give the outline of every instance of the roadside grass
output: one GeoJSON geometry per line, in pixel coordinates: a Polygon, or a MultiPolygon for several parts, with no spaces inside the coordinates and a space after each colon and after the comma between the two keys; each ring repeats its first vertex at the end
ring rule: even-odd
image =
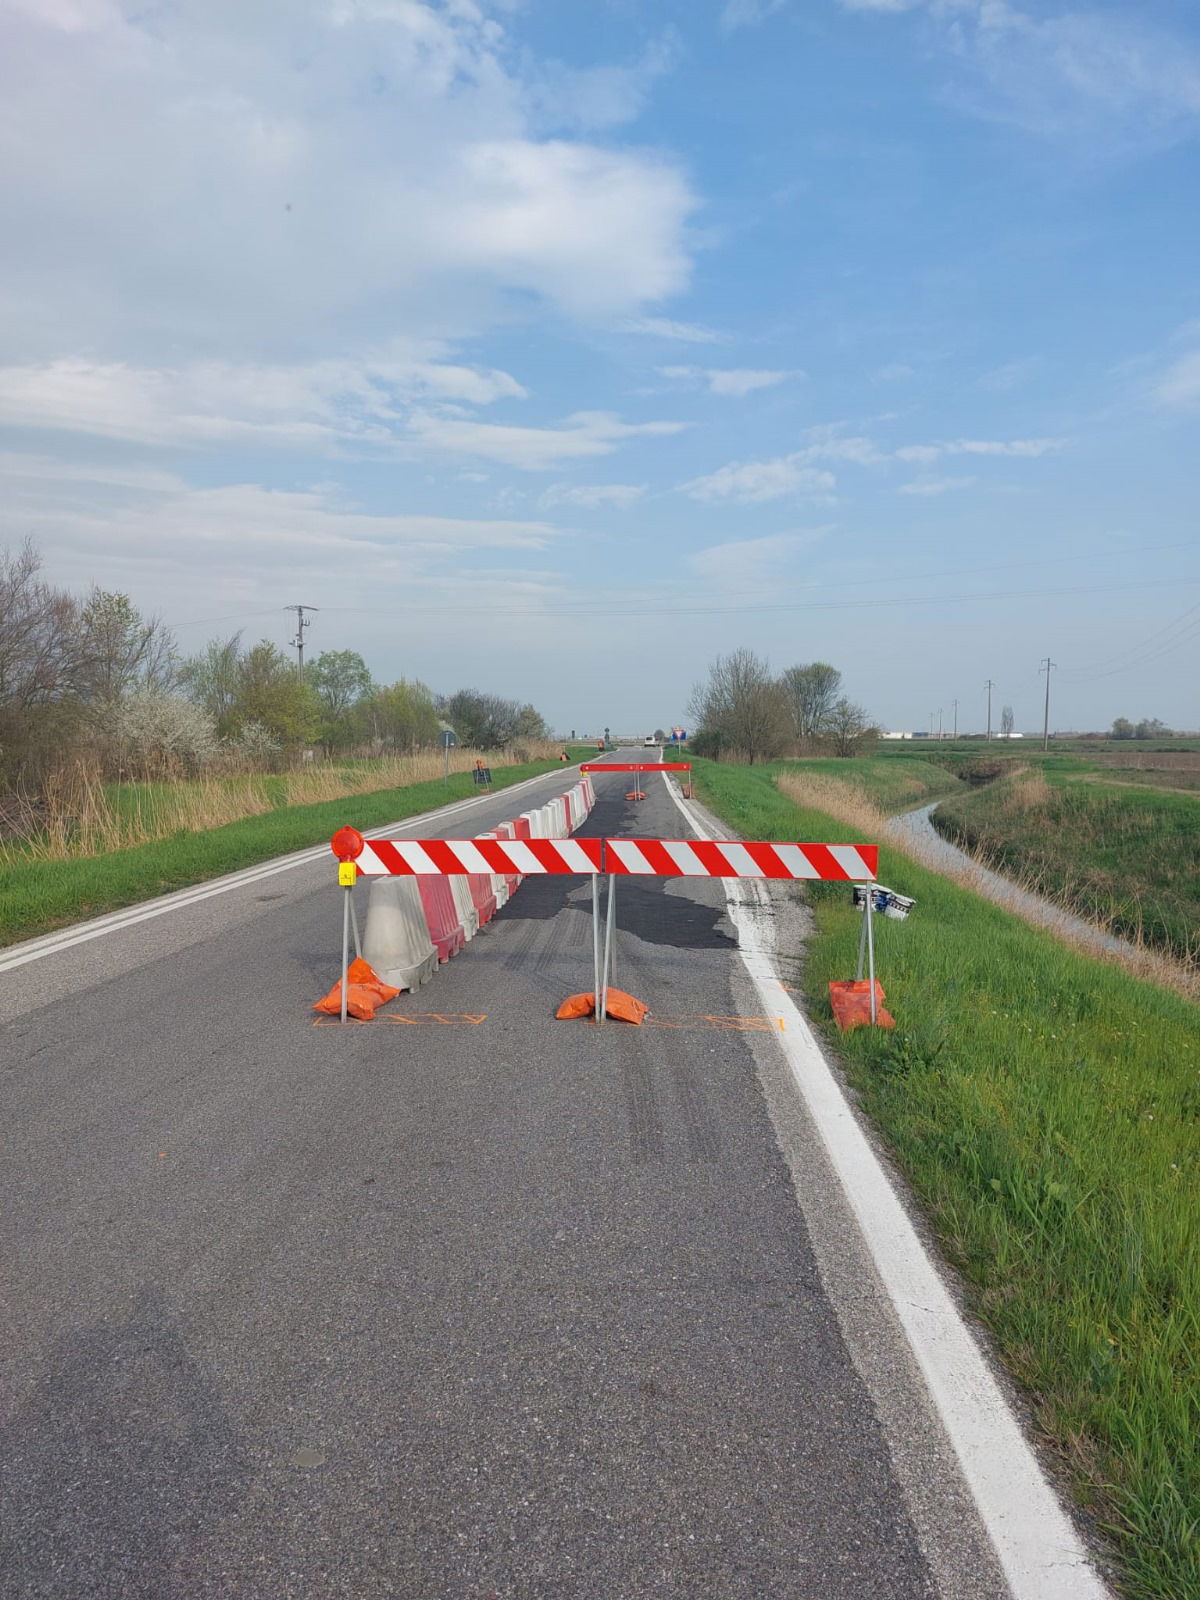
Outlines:
{"type": "MultiPolygon", "coordinates": [[[[367,830],[478,793],[469,770],[430,780],[358,792],[301,805],[286,805],[285,779],[260,779],[277,798],[270,809],[217,826],[179,827],[171,836],[95,855],[47,857],[9,844],[0,858],[0,946],[28,938],[326,841],[346,822],[367,830]]],[[[558,760],[540,760],[491,769],[495,791],[560,768],[558,760]]]]}
{"type": "MultiPolygon", "coordinates": [[[[811,1013],[833,1042],[865,1110],[887,1138],[1008,1367],[1030,1394],[1037,1425],[1069,1475],[1080,1502],[1111,1540],[1128,1595],[1139,1600],[1178,1600],[1200,1593],[1200,1013],[1195,1003],[1072,950],[883,842],[879,877],[918,902],[907,922],[877,921],[879,974],[898,1028],[837,1033],[830,1016],[827,982],[854,974],[859,922],[844,886],[809,886],[819,935],[804,953],[804,986],[811,1013]]],[[[746,837],[871,841],[859,824],[796,805],[779,792],[769,771],[693,763],[699,797],[746,837]]]]}
{"type": "Polygon", "coordinates": [[[937,830],[957,844],[982,851],[997,868],[1035,875],[1055,897],[1084,916],[1102,921],[1120,935],[1169,951],[1185,960],[1194,959],[1200,947],[1200,795],[1103,781],[1095,772],[1082,780],[1059,769],[1042,767],[1005,777],[984,789],[944,799],[932,817],[937,830]]]}
{"type": "MultiPolygon", "coordinates": [[[[512,758],[491,757],[474,749],[456,748],[447,754],[432,751],[364,760],[323,761],[282,774],[211,774],[195,779],[166,782],[103,783],[96,765],[80,762],[52,775],[36,807],[18,808],[24,819],[17,838],[0,839],[0,863],[96,856],[170,837],[179,832],[207,830],[285,807],[299,806],[433,781],[449,773],[470,771],[479,757],[501,768],[514,763],[512,758]]],[[[520,760],[556,760],[560,747],[539,740],[520,760]]]]}
{"type": "Polygon", "coordinates": [[[964,782],[945,768],[921,757],[883,757],[875,755],[850,759],[831,757],[809,758],[772,764],[770,770],[775,774],[796,772],[806,779],[819,778],[860,791],[886,812],[905,810],[942,797],[965,791],[964,782]]]}

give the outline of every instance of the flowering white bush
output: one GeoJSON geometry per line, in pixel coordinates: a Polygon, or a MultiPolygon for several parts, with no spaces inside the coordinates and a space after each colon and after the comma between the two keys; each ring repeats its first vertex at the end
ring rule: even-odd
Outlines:
{"type": "Polygon", "coordinates": [[[116,703],[109,714],[109,731],[123,770],[145,776],[164,776],[197,771],[213,762],[221,749],[213,718],[202,708],[185,699],[160,692],[149,691],[133,694],[116,703]]]}
{"type": "Polygon", "coordinates": [[[282,748],[281,743],[263,723],[252,719],[243,725],[238,735],[225,739],[221,744],[227,761],[234,766],[256,770],[269,770],[277,764],[282,748]]]}

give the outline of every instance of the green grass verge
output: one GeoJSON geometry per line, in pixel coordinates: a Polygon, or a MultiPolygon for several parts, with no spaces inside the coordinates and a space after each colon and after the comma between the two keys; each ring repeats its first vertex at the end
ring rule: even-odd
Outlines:
{"type": "Polygon", "coordinates": [[[849,758],[809,758],[771,764],[770,773],[791,772],[804,776],[813,774],[847,784],[859,790],[876,805],[887,812],[896,812],[916,807],[941,797],[962,792],[966,786],[962,780],[944,767],[920,756],[873,756],[849,758]]]}
{"type": "MultiPolygon", "coordinates": [[[[854,973],[859,921],[840,885],[810,888],[819,934],[806,952],[804,985],[811,1013],[830,1035],[867,1112],[888,1140],[1007,1364],[1032,1397],[1038,1424],[1069,1470],[1080,1501],[1111,1536],[1128,1594],[1140,1600],[1183,1600],[1200,1589],[1200,1007],[1081,955],[894,851],[881,850],[880,880],[919,902],[906,923],[877,921],[879,974],[898,1028],[837,1034],[830,1017],[826,983],[854,973]]],[[[854,831],[819,812],[801,810],[778,794],[768,772],[694,763],[700,798],[747,837],[848,840],[854,831]]]]}
{"type": "MultiPolygon", "coordinates": [[[[448,783],[438,780],[303,806],[287,807],[202,832],[184,832],[137,848],[94,857],[0,866],[0,946],[31,937],[326,841],[338,827],[349,822],[361,828],[376,827],[477,793],[470,772],[451,774],[448,783]]],[[[561,770],[559,762],[544,761],[493,769],[493,788],[500,790],[530,777],[561,770]]]]}
{"type": "Polygon", "coordinates": [[[933,819],[940,831],[959,844],[980,850],[1003,870],[1034,876],[1046,889],[1084,915],[1108,923],[1117,931],[1186,958],[1195,955],[1200,941],[1200,795],[1093,781],[1080,782],[1068,769],[1048,765],[1042,770],[1047,781],[1038,803],[1015,805],[1023,780],[1016,778],[943,801],[933,819]]]}

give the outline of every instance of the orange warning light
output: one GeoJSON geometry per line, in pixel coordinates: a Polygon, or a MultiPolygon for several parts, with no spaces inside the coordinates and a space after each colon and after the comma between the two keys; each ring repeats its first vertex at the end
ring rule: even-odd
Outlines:
{"type": "Polygon", "coordinates": [[[354,861],[362,852],[365,846],[364,836],[355,828],[347,826],[338,830],[331,840],[331,848],[336,858],[341,862],[354,861]]]}

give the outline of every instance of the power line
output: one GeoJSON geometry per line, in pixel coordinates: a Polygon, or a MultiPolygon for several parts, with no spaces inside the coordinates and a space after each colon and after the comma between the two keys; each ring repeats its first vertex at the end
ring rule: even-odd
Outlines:
{"type": "MultiPolygon", "coordinates": [[[[862,598],[837,601],[815,601],[805,600],[765,604],[761,602],[733,606],[673,603],[659,598],[646,605],[623,604],[611,597],[585,605],[563,604],[548,594],[545,599],[549,612],[528,607],[506,607],[494,605],[418,604],[412,608],[422,614],[454,613],[539,618],[545,616],[663,616],[664,610],[671,616],[756,614],[816,610],[861,610],[862,598]]],[[[1171,587],[1200,583],[1200,578],[1190,575],[1107,585],[1089,585],[1048,589],[950,594],[894,595],[888,601],[893,606],[968,604],[975,601],[1021,600],[1132,591],[1136,589],[1171,587]]],[[[395,616],[395,606],[385,607],[325,607],[327,613],[395,616]]],[[[844,591],[845,583],[835,586],[844,591]]]]}
{"type": "Polygon", "coordinates": [[[1158,658],[1195,638],[1200,631],[1200,605],[1191,607],[1157,632],[1091,667],[1065,668],[1070,678],[1088,681],[1118,674],[1158,658]]]}

